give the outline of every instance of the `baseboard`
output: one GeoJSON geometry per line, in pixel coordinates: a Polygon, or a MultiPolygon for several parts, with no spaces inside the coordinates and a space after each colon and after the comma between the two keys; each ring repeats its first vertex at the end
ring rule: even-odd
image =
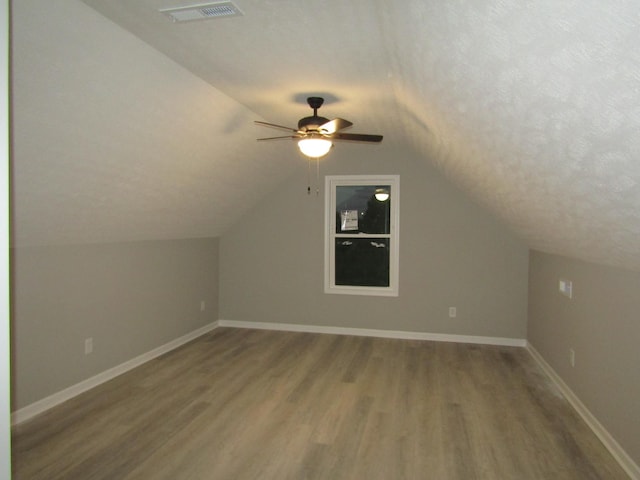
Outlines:
{"type": "Polygon", "coordinates": [[[369,329],[277,323],[220,320],[211,323],[128,361],[16,411],[11,413],[11,424],[15,425],[25,421],[55,406],[118,376],[219,327],[243,328],[301,332],[418,340],[482,344],[504,346],[525,347],[534,359],[605,446],[626,472],[632,480],[640,480],[640,468],[558,375],[533,346],[524,339],[512,338],[477,336],[369,329]]]}
{"type": "Polygon", "coordinates": [[[509,346],[526,347],[526,339],[496,337],[476,336],[430,333],[422,332],[400,331],[324,326],[317,326],[296,324],[257,322],[226,320],[219,320],[219,327],[245,328],[299,332],[333,334],[342,335],[365,336],[371,337],[434,341],[509,346]]]}
{"type": "Polygon", "coordinates": [[[640,468],[611,435],[589,410],[555,371],[544,359],[531,344],[527,344],[526,348],[541,368],[549,377],[567,400],[592,430],[632,480],[640,480],[640,468]]]}
{"type": "Polygon", "coordinates": [[[30,419],[39,414],[55,406],[118,376],[151,360],[159,356],[177,348],[202,335],[218,327],[218,322],[215,321],[174,340],[112,368],[65,389],[27,406],[15,411],[11,415],[11,424],[15,425],[30,419]]]}
{"type": "Polygon", "coordinates": [[[214,322],[110,369],[11,413],[11,425],[16,425],[28,420],[45,411],[145,363],[186,343],[218,327],[245,328],[347,335],[387,338],[481,344],[524,347],[526,343],[525,339],[494,337],[473,336],[416,332],[337,327],[317,326],[293,324],[221,320],[214,322]]]}

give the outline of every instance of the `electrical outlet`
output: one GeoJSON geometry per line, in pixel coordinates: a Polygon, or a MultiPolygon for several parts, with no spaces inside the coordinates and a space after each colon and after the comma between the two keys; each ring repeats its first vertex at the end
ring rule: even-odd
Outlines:
{"type": "Polygon", "coordinates": [[[569,361],[571,366],[574,367],[575,367],[575,350],[573,349],[569,349],[569,361]]]}
{"type": "Polygon", "coordinates": [[[87,338],[86,337],[84,344],[84,351],[85,355],[91,354],[93,351],[93,338],[91,337],[87,338]]]}
{"type": "Polygon", "coordinates": [[[449,317],[451,318],[455,318],[457,315],[457,308],[455,307],[449,307],[449,317]]]}
{"type": "Polygon", "coordinates": [[[205,311],[205,306],[206,308],[205,302],[204,300],[200,302],[200,311],[205,311]]]}

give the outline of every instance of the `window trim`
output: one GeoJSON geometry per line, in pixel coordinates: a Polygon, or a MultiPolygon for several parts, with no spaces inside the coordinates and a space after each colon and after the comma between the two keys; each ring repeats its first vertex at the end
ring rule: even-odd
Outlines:
{"type": "Polygon", "coordinates": [[[399,219],[400,175],[333,175],[325,177],[325,282],[325,294],[339,294],[385,296],[399,296],[399,219]],[[358,234],[358,238],[375,237],[388,237],[390,242],[389,263],[389,287],[369,286],[348,286],[335,284],[335,239],[343,235],[336,234],[336,186],[360,186],[391,185],[390,206],[390,234],[358,234]]]}

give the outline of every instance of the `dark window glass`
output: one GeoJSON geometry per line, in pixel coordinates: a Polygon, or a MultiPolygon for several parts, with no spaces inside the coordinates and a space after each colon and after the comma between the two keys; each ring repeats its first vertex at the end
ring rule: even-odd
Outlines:
{"type": "Polygon", "coordinates": [[[390,234],[390,200],[380,201],[375,196],[376,190],[384,189],[389,194],[391,190],[389,185],[378,186],[370,185],[366,186],[336,186],[336,234],[356,234],[360,233],[375,234],[390,234]]]}
{"type": "Polygon", "coordinates": [[[389,267],[390,261],[389,238],[335,238],[335,285],[364,286],[375,286],[386,287],[390,286],[389,277],[389,267]]]}

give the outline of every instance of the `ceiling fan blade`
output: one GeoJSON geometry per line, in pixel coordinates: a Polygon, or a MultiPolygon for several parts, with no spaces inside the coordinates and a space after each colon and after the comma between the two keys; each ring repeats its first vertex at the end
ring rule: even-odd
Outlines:
{"type": "Polygon", "coordinates": [[[261,121],[254,121],[256,124],[269,127],[282,129],[297,133],[299,131],[293,128],[279,125],[261,121]]]}
{"type": "Polygon", "coordinates": [[[353,125],[353,123],[341,118],[337,118],[325,123],[318,128],[319,131],[324,134],[332,134],[338,131],[349,127],[353,125]]]}
{"type": "Polygon", "coordinates": [[[364,142],[381,142],[384,136],[380,135],[359,134],[345,133],[336,133],[330,136],[330,138],[337,140],[359,141],[364,142]]]}
{"type": "Polygon", "coordinates": [[[288,135],[286,136],[269,137],[263,138],[258,138],[257,141],[271,140],[278,139],[284,139],[286,138],[291,139],[300,138],[300,136],[298,135],[288,135]]]}

